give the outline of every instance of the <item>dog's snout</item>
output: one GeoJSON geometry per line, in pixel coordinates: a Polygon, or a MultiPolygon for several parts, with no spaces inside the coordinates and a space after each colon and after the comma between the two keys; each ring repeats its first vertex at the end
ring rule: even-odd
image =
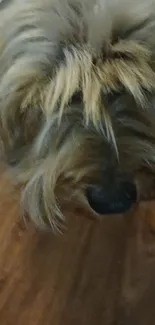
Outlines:
{"type": "Polygon", "coordinates": [[[116,185],[118,186],[111,186],[111,188],[106,189],[106,187],[102,186],[96,186],[88,188],[86,194],[88,201],[89,204],[94,211],[99,214],[116,214],[123,213],[129,210],[133,204],[137,201],[137,193],[135,184],[127,181],[122,182],[118,184],[116,185]]]}

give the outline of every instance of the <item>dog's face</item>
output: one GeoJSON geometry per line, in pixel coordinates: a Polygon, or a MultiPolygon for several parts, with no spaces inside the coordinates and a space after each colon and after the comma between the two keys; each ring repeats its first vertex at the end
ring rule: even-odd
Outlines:
{"type": "Polygon", "coordinates": [[[143,1],[120,0],[116,3],[112,0],[107,4],[105,0],[98,1],[64,0],[28,1],[24,3],[1,11],[5,21],[2,25],[2,38],[0,62],[0,97],[1,101],[0,112],[0,132],[4,154],[20,181],[25,184],[22,199],[24,208],[39,226],[49,223],[53,228],[59,228],[71,206],[82,206],[98,213],[118,213],[126,211],[139,199],[149,196],[148,189],[152,190],[154,185],[155,163],[155,75],[154,67],[155,51],[155,19],[153,11],[155,7],[154,1],[144,5],[143,1]]]}

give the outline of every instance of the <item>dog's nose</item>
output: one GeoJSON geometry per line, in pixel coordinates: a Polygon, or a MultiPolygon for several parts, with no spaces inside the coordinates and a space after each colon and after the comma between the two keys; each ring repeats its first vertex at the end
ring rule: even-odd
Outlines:
{"type": "Polygon", "coordinates": [[[116,189],[109,190],[107,191],[105,187],[100,186],[96,186],[88,188],[86,194],[88,201],[89,204],[94,211],[99,214],[116,214],[123,213],[129,210],[133,204],[137,201],[137,193],[135,184],[125,181],[119,184],[116,189]]]}

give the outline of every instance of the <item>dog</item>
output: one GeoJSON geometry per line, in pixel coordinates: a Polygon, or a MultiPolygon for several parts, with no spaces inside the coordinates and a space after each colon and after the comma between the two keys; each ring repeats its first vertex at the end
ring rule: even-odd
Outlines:
{"type": "Polygon", "coordinates": [[[155,175],[155,0],[77,0],[17,0],[7,1],[3,0],[0,5],[0,125],[1,156],[18,183],[22,185],[21,203],[24,214],[28,214],[39,228],[51,227],[54,231],[63,229],[70,207],[82,207],[97,215],[126,212],[140,200],[153,196],[155,175]]]}

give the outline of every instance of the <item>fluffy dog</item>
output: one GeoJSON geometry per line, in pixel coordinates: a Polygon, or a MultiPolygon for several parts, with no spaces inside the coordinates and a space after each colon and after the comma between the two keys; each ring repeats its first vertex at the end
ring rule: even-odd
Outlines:
{"type": "Polygon", "coordinates": [[[2,158],[5,159],[19,182],[23,184],[22,201],[23,210],[28,213],[39,227],[51,226],[54,230],[61,228],[70,207],[77,206],[85,207],[96,213],[113,213],[127,211],[134,202],[151,194],[147,190],[154,187],[155,165],[155,1],[129,0],[31,0],[6,2],[1,3],[0,22],[0,132],[2,158]]]}

